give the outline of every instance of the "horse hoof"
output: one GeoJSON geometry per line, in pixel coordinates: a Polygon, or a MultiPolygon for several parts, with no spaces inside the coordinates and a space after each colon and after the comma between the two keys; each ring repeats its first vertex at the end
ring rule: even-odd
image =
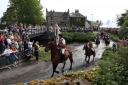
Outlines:
{"type": "Polygon", "coordinates": [[[72,70],[72,68],[68,69],[71,70],[72,70]]]}
{"type": "Polygon", "coordinates": [[[59,74],[59,71],[54,71],[58,74],[59,74]]]}
{"type": "Polygon", "coordinates": [[[62,73],[64,73],[64,70],[62,70],[62,73]]]}
{"type": "Polygon", "coordinates": [[[51,75],[51,79],[53,76],[54,75],[51,75]]]}
{"type": "Polygon", "coordinates": [[[87,64],[89,64],[89,61],[87,61],[87,64]]]}

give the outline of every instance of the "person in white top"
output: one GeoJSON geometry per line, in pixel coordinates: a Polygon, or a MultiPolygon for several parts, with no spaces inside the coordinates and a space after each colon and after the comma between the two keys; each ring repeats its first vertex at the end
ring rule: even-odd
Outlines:
{"type": "Polygon", "coordinates": [[[58,45],[61,50],[61,59],[63,62],[64,58],[64,54],[66,46],[66,40],[64,39],[62,34],[59,34],[60,39],[59,40],[59,44],[58,45]]]}
{"type": "Polygon", "coordinates": [[[12,44],[12,41],[9,37],[6,39],[9,46],[10,45],[12,44]]]}
{"type": "Polygon", "coordinates": [[[9,55],[13,52],[12,51],[8,45],[7,47],[1,55],[2,55],[11,56],[9,55]]]}
{"type": "Polygon", "coordinates": [[[58,26],[57,22],[53,27],[54,35],[55,35],[55,39],[57,46],[59,43],[59,37],[60,39],[59,34],[61,34],[60,30],[62,29],[58,26]]]}
{"type": "Polygon", "coordinates": [[[14,55],[11,54],[16,52],[17,51],[12,51],[8,45],[7,47],[1,55],[1,56],[5,56],[7,60],[7,63],[9,63],[13,64],[15,61],[16,60],[14,55]]]}
{"type": "Polygon", "coordinates": [[[28,48],[31,52],[33,47],[33,42],[31,42],[30,40],[26,43],[28,43],[28,48]]]}

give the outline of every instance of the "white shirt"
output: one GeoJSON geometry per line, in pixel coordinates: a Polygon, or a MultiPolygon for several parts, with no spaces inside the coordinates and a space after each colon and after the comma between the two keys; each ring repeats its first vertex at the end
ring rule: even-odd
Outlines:
{"type": "Polygon", "coordinates": [[[12,50],[8,48],[7,49],[6,48],[2,54],[3,55],[10,55],[12,52],[12,50]]]}
{"type": "Polygon", "coordinates": [[[11,39],[7,38],[7,43],[10,44],[12,43],[11,39]]]}
{"type": "Polygon", "coordinates": [[[28,47],[31,48],[32,48],[33,43],[32,42],[28,42],[28,47]]]}
{"type": "Polygon", "coordinates": [[[63,38],[61,38],[60,40],[60,44],[61,43],[65,45],[66,43],[65,39],[63,38]]]}

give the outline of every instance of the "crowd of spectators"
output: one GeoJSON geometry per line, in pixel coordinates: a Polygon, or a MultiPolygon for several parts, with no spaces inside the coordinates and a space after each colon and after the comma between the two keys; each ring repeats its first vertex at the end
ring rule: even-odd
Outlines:
{"type": "Polygon", "coordinates": [[[39,44],[34,42],[34,41],[31,42],[27,33],[28,33],[28,29],[31,29],[33,26],[29,24],[30,25],[19,23],[21,24],[17,24],[11,25],[7,27],[6,28],[6,32],[1,32],[0,35],[0,57],[5,57],[5,61],[4,62],[8,64],[12,64],[15,65],[17,64],[17,60],[19,60],[20,56],[19,58],[19,54],[21,54],[21,53],[26,51],[26,50],[30,52],[34,49],[32,48],[35,47],[36,49],[35,56],[37,56],[36,59],[38,62],[38,53],[40,53],[36,51],[38,51],[37,48],[37,44],[39,44]]]}

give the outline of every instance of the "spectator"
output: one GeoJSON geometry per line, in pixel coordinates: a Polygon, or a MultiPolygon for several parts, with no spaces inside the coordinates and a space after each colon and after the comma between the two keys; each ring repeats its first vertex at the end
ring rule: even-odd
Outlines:
{"type": "Polygon", "coordinates": [[[29,51],[32,51],[33,41],[32,43],[29,39],[28,42],[28,47],[29,51]]]}
{"type": "Polygon", "coordinates": [[[11,64],[9,63],[14,64],[16,58],[14,58],[16,57],[12,55],[13,51],[11,50],[9,46],[7,46],[3,53],[0,55],[4,55],[5,56],[7,60],[7,64],[11,64]]]}
{"type": "Polygon", "coordinates": [[[36,58],[36,63],[38,63],[39,59],[39,44],[40,43],[36,42],[34,44],[34,54],[36,58]]]}
{"type": "Polygon", "coordinates": [[[4,37],[2,33],[0,33],[0,55],[4,50],[4,37]]]}

